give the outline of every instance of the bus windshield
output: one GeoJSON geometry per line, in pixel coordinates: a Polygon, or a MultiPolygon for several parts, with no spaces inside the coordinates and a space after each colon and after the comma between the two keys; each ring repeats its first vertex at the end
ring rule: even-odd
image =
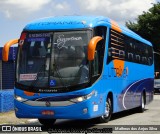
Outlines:
{"type": "Polygon", "coordinates": [[[45,33],[47,32],[32,32],[22,33],[19,43],[16,72],[16,83],[20,84],[24,86],[38,88],[54,88],[74,86],[78,84],[81,84],[89,82],[89,65],[87,59],[87,48],[89,41],[91,38],[91,30],[87,30],[83,31],[71,31],[51,32],[45,33]]]}

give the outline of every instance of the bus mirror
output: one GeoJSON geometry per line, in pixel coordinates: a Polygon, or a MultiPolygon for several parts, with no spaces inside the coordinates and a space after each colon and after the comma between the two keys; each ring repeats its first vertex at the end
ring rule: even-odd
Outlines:
{"type": "Polygon", "coordinates": [[[96,47],[99,41],[101,41],[103,38],[99,36],[94,36],[96,37],[93,37],[90,41],[88,45],[88,59],[89,61],[94,60],[95,52],[96,47]]]}
{"type": "Polygon", "coordinates": [[[8,61],[9,52],[10,46],[11,46],[18,43],[18,39],[14,39],[9,41],[4,45],[2,52],[2,57],[3,61],[8,61]]]}

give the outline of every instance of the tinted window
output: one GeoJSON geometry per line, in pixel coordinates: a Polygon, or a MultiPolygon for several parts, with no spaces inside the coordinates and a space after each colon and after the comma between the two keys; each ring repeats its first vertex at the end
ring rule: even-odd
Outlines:
{"type": "Polygon", "coordinates": [[[125,35],[116,31],[115,31],[111,29],[110,32],[109,44],[108,53],[108,58],[107,63],[115,59],[123,60],[136,63],[147,65],[152,65],[153,63],[153,54],[152,47],[141,42],[125,35]]]}

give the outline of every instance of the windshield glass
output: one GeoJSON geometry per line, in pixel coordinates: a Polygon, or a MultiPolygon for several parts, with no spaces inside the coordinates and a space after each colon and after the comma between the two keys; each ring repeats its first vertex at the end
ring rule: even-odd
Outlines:
{"type": "Polygon", "coordinates": [[[55,81],[56,86],[66,86],[80,84],[87,82],[88,82],[89,74],[87,58],[87,48],[89,40],[91,37],[91,32],[89,31],[72,31],[70,32],[58,32],[54,33],[53,38],[53,43],[51,61],[51,70],[50,81],[55,81]]]}
{"type": "Polygon", "coordinates": [[[22,33],[19,43],[19,48],[17,62],[17,67],[16,82],[24,86],[43,88],[50,88],[67,87],[85,83],[89,81],[89,70],[87,58],[87,48],[89,41],[91,38],[91,30],[85,31],[71,31],[61,32],[39,33],[22,33]]]}
{"type": "Polygon", "coordinates": [[[31,33],[25,34],[27,33],[22,33],[19,43],[18,57],[17,64],[17,82],[24,85],[31,86],[45,87],[48,86],[49,67],[50,52],[51,46],[51,33],[31,33]]]}

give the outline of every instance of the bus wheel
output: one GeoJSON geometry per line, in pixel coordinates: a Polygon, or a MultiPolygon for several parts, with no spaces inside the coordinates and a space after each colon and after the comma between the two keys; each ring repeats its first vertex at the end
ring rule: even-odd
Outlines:
{"type": "Polygon", "coordinates": [[[141,103],[140,107],[138,107],[137,111],[141,113],[143,113],[145,109],[145,94],[144,92],[141,96],[141,103]]]}
{"type": "Polygon", "coordinates": [[[105,114],[100,117],[99,118],[101,123],[106,123],[110,120],[112,113],[112,103],[110,98],[107,98],[105,106],[105,114]]]}
{"type": "Polygon", "coordinates": [[[41,124],[47,127],[47,126],[51,127],[49,126],[53,126],[56,120],[57,119],[38,119],[41,124]]]}

